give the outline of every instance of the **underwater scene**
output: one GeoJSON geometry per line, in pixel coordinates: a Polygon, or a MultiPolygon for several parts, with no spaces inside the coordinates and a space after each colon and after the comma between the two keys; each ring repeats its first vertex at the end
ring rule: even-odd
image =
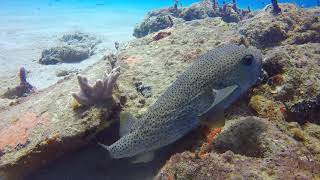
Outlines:
{"type": "Polygon", "coordinates": [[[0,180],[199,180],[249,179],[256,180],[320,180],[320,0],[121,0],[0,0],[0,180]]]}

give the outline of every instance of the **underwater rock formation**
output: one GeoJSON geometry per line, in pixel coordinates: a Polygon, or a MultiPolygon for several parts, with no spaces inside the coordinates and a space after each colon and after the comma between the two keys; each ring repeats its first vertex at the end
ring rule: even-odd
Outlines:
{"type": "MultiPolygon", "coordinates": [[[[319,125],[315,123],[305,122],[311,120],[308,116],[300,125],[288,116],[293,106],[301,103],[304,108],[313,103],[320,91],[320,69],[319,62],[320,56],[319,45],[319,22],[316,16],[319,12],[319,8],[310,9],[300,8],[290,4],[278,4],[283,12],[276,16],[272,12],[271,5],[256,13],[253,18],[236,23],[227,23],[219,18],[211,18],[199,19],[186,22],[181,18],[175,18],[183,9],[174,10],[168,9],[157,10],[150,13],[156,16],[161,15],[173,17],[174,28],[170,28],[171,35],[156,42],[153,38],[155,34],[130,41],[124,48],[120,48],[116,55],[107,56],[100,62],[94,65],[83,73],[91,79],[98,79],[105,74],[106,62],[109,71],[115,67],[122,66],[121,73],[117,81],[118,90],[122,93],[120,100],[124,110],[139,118],[156,101],[159,96],[194,59],[204,52],[223,44],[232,43],[252,45],[261,48],[265,60],[263,66],[267,74],[264,81],[258,84],[225,112],[227,122],[221,133],[213,138],[211,145],[203,156],[196,155],[202,144],[202,139],[190,142],[190,139],[180,142],[194,148],[188,150],[183,148],[178,152],[185,151],[174,155],[165,164],[156,178],[161,179],[209,179],[213,177],[223,179],[319,179],[320,146],[319,125]],[[152,95],[148,98],[141,97],[133,83],[137,81],[152,87],[152,95]],[[286,35],[279,41],[275,39],[276,44],[267,40],[274,34],[286,35]],[[243,118],[255,115],[259,117],[243,118]]],[[[70,91],[77,91],[77,78],[71,74],[69,80],[65,80],[41,92],[31,95],[19,104],[5,109],[0,109],[0,131],[7,133],[6,129],[10,126],[19,127],[27,127],[27,137],[12,133],[10,137],[22,137],[2,150],[0,160],[0,172],[16,174],[25,170],[31,170],[46,165],[42,160],[49,162],[55,158],[80,147],[99,131],[115,121],[112,117],[117,115],[116,107],[111,107],[103,110],[94,106],[82,108],[70,95],[70,91]],[[34,122],[27,126],[20,126],[29,118],[34,122]]],[[[299,113],[306,115],[308,111],[302,111],[299,107],[299,113]]],[[[118,95],[116,90],[113,95],[118,95]]]]}
{"type": "Polygon", "coordinates": [[[210,17],[222,17],[225,22],[238,22],[241,20],[251,18],[250,11],[246,10],[242,10],[237,8],[235,9],[235,4],[225,4],[223,8],[218,8],[217,2],[215,3],[208,0],[205,0],[197,3],[194,3],[188,7],[175,9],[176,8],[167,8],[151,11],[140,24],[135,27],[133,35],[138,38],[140,38],[154,32],[171,27],[175,24],[175,22],[179,23],[185,21],[190,21],[200,19],[204,19],[210,17]]]}
{"type": "Polygon", "coordinates": [[[65,62],[77,62],[88,58],[90,53],[88,49],[82,48],[75,48],[67,46],[62,46],[64,47],[56,47],[44,50],[42,53],[42,56],[40,60],[39,59],[39,63],[46,65],[55,64],[65,62]]]}
{"type": "Polygon", "coordinates": [[[171,17],[169,16],[165,16],[162,15],[158,16],[152,16],[148,17],[140,24],[134,28],[134,32],[133,35],[138,38],[145,36],[151,33],[156,32],[163,29],[174,26],[173,25],[173,22],[171,17]]]}
{"type": "MultiPolygon", "coordinates": [[[[77,79],[75,75],[71,75],[70,78],[59,81],[58,83],[45,90],[30,95],[28,98],[9,108],[0,109],[0,167],[0,176],[4,179],[22,179],[23,176],[45,165],[66,153],[71,152],[89,143],[90,140],[95,137],[95,134],[108,127],[114,122],[119,110],[118,104],[111,103],[99,108],[93,106],[88,108],[80,107],[76,101],[70,96],[70,92],[77,90],[77,79]]],[[[111,72],[111,64],[107,61],[100,61],[94,66],[87,69],[83,74],[93,79],[97,79],[105,74],[106,69],[111,72]]]]}
{"type": "Polygon", "coordinates": [[[135,82],[134,84],[136,88],[137,91],[142,95],[147,98],[151,97],[152,96],[151,87],[151,86],[142,85],[144,84],[141,82],[135,82]]]}
{"type": "Polygon", "coordinates": [[[106,101],[110,101],[112,98],[112,91],[118,77],[119,77],[120,73],[120,67],[113,69],[110,73],[110,74],[105,75],[104,79],[96,81],[94,85],[92,87],[89,83],[86,77],[78,76],[78,81],[80,89],[80,93],[72,93],[72,95],[76,100],[78,103],[86,106],[90,106],[96,104],[106,101]]]}
{"type": "Polygon", "coordinates": [[[219,134],[213,142],[213,150],[219,153],[223,153],[227,151],[232,151],[233,153],[242,155],[250,157],[256,157],[260,158],[269,156],[276,152],[285,151],[290,145],[294,145],[295,143],[293,139],[291,139],[282,133],[275,127],[271,123],[266,120],[255,117],[248,117],[238,120],[231,120],[234,121],[229,126],[224,128],[223,132],[219,134]],[[274,137],[277,137],[277,141],[274,141],[274,137]]]}
{"type": "Polygon", "coordinates": [[[317,97],[307,100],[302,100],[304,101],[295,104],[288,108],[288,113],[287,111],[288,118],[286,118],[290,121],[295,121],[299,123],[299,124],[303,124],[309,121],[320,125],[320,93],[317,97]]]}
{"type": "Polygon", "coordinates": [[[63,35],[58,46],[43,50],[42,53],[40,60],[39,58],[39,63],[42,64],[47,65],[60,63],[67,62],[67,63],[74,62],[78,62],[88,58],[94,53],[95,49],[95,47],[100,41],[95,38],[88,35],[80,32],[75,32],[77,33],[63,35]]]}
{"type": "Polygon", "coordinates": [[[260,48],[266,48],[283,44],[302,44],[310,42],[317,43],[315,42],[320,42],[320,36],[318,32],[320,31],[320,25],[319,18],[317,14],[320,10],[318,9],[305,9],[299,8],[291,4],[281,4],[280,6],[284,11],[278,16],[274,16],[271,5],[262,10],[249,21],[244,21],[244,23],[240,29],[241,34],[245,35],[248,39],[252,45],[256,46],[260,48]]]}
{"type": "Polygon", "coordinates": [[[173,155],[170,159],[157,175],[156,179],[209,179],[213,177],[216,179],[265,179],[266,177],[274,179],[292,179],[302,177],[306,179],[311,179],[320,177],[320,163],[312,160],[312,156],[310,152],[304,148],[292,138],[282,132],[268,121],[254,117],[249,117],[239,120],[224,128],[223,132],[214,140],[212,150],[203,156],[199,158],[191,152],[185,152],[173,155]]]}
{"type": "Polygon", "coordinates": [[[179,17],[187,21],[189,21],[197,19],[203,19],[207,17],[213,17],[215,14],[215,12],[211,3],[207,1],[201,1],[203,2],[193,4],[189,7],[183,9],[179,15],[179,17]]]}
{"type": "Polygon", "coordinates": [[[31,93],[35,91],[35,87],[32,86],[27,80],[27,73],[25,69],[26,68],[22,68],[24,67],[20,68],[19,73],[20,84],[14,88],[9,88],[2,96],[2,97],[10,99],[18,98],[19,97],[26,96],[31,93]]]}

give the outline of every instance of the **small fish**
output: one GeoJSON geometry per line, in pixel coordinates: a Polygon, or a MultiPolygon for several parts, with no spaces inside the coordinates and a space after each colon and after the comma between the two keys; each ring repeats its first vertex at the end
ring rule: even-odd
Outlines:
{"type": "Polygon", "coordinates": [[[120,130],[120,134],[121,138],[113,144],[109,146],[101,144],[108,152],[111,157],[117,159],[119,158],[136,157],[135,162],[147,162],[153,159],[153,151],[170,144],[176,141],[201,124],[201,119],[214,115],[218,115],[252,86],[257,80],[261,74],[262,70],[262,59],[261,52],[256,49],[230,44],[213,49],[202,55],[174,81],[172,85],[167,89],[139,120],[136,120],[127,113],[121,113],[120,130]]]}

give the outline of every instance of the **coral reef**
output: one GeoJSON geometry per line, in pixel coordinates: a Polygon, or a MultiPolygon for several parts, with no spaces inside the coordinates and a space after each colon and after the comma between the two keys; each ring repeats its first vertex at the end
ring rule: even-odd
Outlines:
{"type": "Polygon", "coordinates": [[[275,46],[283,43],[298,44],[302,44],[310,42],[320,42],[319,33],[317,33],[320,29],[319,23],[319,19],[316,14],[319,13],[319,10],[305,10],[297,7],[291,4],[281,4],[280,7],[283,10],[281,14],[276,16],[273,13],[272,7],[268,6],[258,14],[249,21],[245,21],[240,29],[241,34],[245,35],[251,44],[256,46],[260,48],[266,48],[275,46]]]}
{"type": "MultiPolygon", "coordinates": [[[[228,4],[214,9],[215,15],[203,15],[204,19],[185,20],[178,16],[187,8],[173,7],[150,12],[147,17],[164,17],[173,28],[163,31],[172,33],[164,38],[160,32],[145,36],[150,30],[144,29],[144,37],[131,41],[117,51],[116,55],[105,56],[103,60],[82,73],[91,79],[97,79],[105,73],[106,63],[109,71],[113,68],[121,66],[121,74],[117,81],[117,91],[113,95],[118,96],[123,110],[129,112],[138,118],[152,105],[163,92],[192,61],[202,53],[222,44],[234,43],[261,48],[264,58],[263,67],[266,72],[262,80],[258,83],[233,105],[225,111],[226,125],[221,129],[212,129],[206,137],[192,138],[187,137],[179,143],[177,154],[173,155],[160,171],[155,179],[237,179],[320,179],[320,146],[319,127],[317,115],[318,102],[317,97],[320,91],[320,63],[319,16],[320,8],[299,8],[291,4],[279,4],[282,11],[276,16],[271,5],[259,11],[246,14],[238,23],[226,23],[221,13],[226,11],[239,14],[239,8],[228,4]],[[152,96],[146,98],[142,93],[146,85],[152,87],[152,96]],[[138,89],[134,82],[144,82],[138,84],[138,89]],[[158,35],[160,40],[153,39],[158,35]]],[[[96,132],[109,126],[118,114],[114,105],[107,108],[99,106],[83,107],[68,94],[78,89],[76,76],[71,74],[69,78],[42,92],[36,93],[14,106],[0,109],[0,132],[11,126],[23,127],[16,122],[24,119],[23,114],[36,113],[29,118],[36,121],[27,131],[28,137],[14,143],[5,142],[11,146],[5,146],[0,158],[1,165],[0,172],[15,174],[21,171],[34,169],[43,166],[42,160],[49,161],[85,143],[83,139],[90,139],[96,132]],[[43,117],[48,118],[45,122],[41,121],[43,117]]],[[[203,134],[203,129],[200,128],[190,135],[203,134]]]]}
{"type": "Polygon", "coordinates": [[[289,106],[287,113],[288,117],[287,119],[291,121],[295,121],[301,124],[303,124],[309,121],[317,124],[320,124],[320,93],[317,97],[307,100],[302,100],[304,101],[295,104],[290,107],[289,106]]]}
{"type": "Polygon", "coordinates": [[[207,1],[203,1],[199,3],[195,3],[190,6],[190,7],[182,9],[181,14],[180,12],[179,17],[187,21],[189,21],[197,19],[203,19],[207,17],[213,17],[215,13],[211,3],[207,1]]]}
{"type": "Polygon", "coordinates": [[[152,16],[148,17],[139,25],[135,27],[133,35],[136,37],[142,37],[154,32],[173,26],[173,23],[171,17],[166,15],[160,15],[158,16],[152,16]]]}
{"type": "Polygon", "coordinates": [[[180,23],[184,21],[190,21],[198,19],[204,19],[210,17],[222,17],[223,20],[227,22],[238,22],[241,20],[251,18],[250,11],[246,10],[242,10],[237,8],[235,3],[231,4],[224,4],[223,8],[219,8],[217,2],[212,2],[209,0],[205,0],[197,3],[194,3],[188,7],[182,8],[177,8],[173,7],[156,10],[149,12],[145,19],[140,24],[136,26],[133,34],[135,37],[140,38],[157,31],[171,27],[176,23],[180,23]]]}
{"type": "Polygon", "coordinates": [[[35,91],[35,87],[34,87],[28,82],[27,81],[27,73],[24,67],[20,68],[19,73],[20,84],[14,88],[8,88],[8,89],[2,96],[2,97],[10,99],[12,99],[20,97],[25,96],[35,91]]]}
{"type": "Polygon", "coordinates": [[[95,49],[95,47],[100,41],[94,37],[88,35],[80,32],[76,32],[71,34],[66,34],[62,36],[58,45],[58,46],[43,50],[41,57],[38,62],[41,64],[47,65],[60,63],[67,62],[78,62],[88,58],[94,53],[95,49]]]}
{"type": "Polygon", "coordinates": [[[88,49],[82,48],[75,48],[67,46],[62,46],[64,47],[55,47],[48,49],[47,49],[42,52],[42,56],[40,60],[39,59],[39,63],[46,65],[55,64],[65,62],[77,62],[88,58],[90,53],[88,49]]]}
{"type": "Polygon", "coordinates": [[[113,69],[110,73],[105,76],[103,80],[98,80],[92,87],[89,83],[86,77],[78,76],[78,81],[80,88],[80,92],[78,93],[72,93],[72,95],[76,100],[79,103],[86,106],[90,106],[96,104],[106,101],[110,101],[111,98],[112,100],[112,91],[118,77],[119,77],[120,73],[120,67],[113,69]]]}
{"type": "Polygon", "coordinates": [[[226,126],[213,142],[213,150],[219,153],[223,153],[227,151],[231,151],[234,153],[239,154],[250,157],[256,157],[261,158],[270,156],[277,152],[283,151],[296,144],[293,139],[284,134],[271,123],[265,119],[261,119],[256,117],[247,117],[236,120],[232,120],[229,125],[226,126]],[[274,137],[277,137],[277,141],[274,141],[274,137]]]}
{"type": "Polygon", "coordinates": [[[156,179],[166,179],[170,177],[174,179],[209,179],[213,177],[217,179],[264,179],[268,178],[275,179],[292,179],[296,178],[315,179],[320,177],[320,163],[314,161],[310,153],[292,138],[282,132],[268,121],[254,117],[248,117],[232,123],[226,127],[224,129],[213,142],[213,149],[201,158],[190,152],[185,152],[173,155],[170,159],[157,175],[156,179]]]}
{"type": "MultiPolygon", "coordinates": [[[[71,152],[87,144],[100,131],[110,126],[111,123],[115,122],[119,109],[118,104],[114,103],[98,107],[93,106],[89,108],[79,107],[75,109],[69,108],[74,100],[70,95],[70,91],[77,91],[77,79],[75,75],[71,75],[69,79],[65,79],[45,90],[34,93],[22,100],[14,106],[10,106],[4,109],[0,109],[0,133],[2,136],[0,139],[0,146],[1,150],[0,157],[0,175],[2,179],[21,179],[28,173],[46,165],[66,153],[71,152]]],[[[83,74],[93,79],[97,79],[105,74],[106,69],[112,70],[110,61],[102,61],[91,67],[83,74]]]]}

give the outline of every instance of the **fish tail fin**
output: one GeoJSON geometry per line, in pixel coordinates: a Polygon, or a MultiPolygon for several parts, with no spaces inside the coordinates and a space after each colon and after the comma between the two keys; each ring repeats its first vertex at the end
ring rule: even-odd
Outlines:
{"type": "Polygon", "coordinates": [[[106,145],[97,141],[96,143],[101,147],[107,151],[107,159],[112,159],[109,151],[109,146],[106,145]]]}
{"type": "Polygon", "coordinates": [[[120,115],[120,128],[119,132],[120,137],[126,136],[125,135],[130,133],[132,130],[132,129],[137,121],[130,113],[126,112],[121,112],[120,115]]]}

